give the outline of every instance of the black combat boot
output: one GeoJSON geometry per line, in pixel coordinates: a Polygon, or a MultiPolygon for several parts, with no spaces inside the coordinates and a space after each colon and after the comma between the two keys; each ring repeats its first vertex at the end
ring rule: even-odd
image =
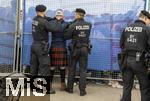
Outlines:
{"type": "Polygon", "coordinates": [[[80,92],[80,96],[84,96],[88,93],[84,90],[81,90],[80,92]]]}

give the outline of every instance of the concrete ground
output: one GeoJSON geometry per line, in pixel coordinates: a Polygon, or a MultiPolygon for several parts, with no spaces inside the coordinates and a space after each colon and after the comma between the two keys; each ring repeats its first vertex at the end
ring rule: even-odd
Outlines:
{"type": "MultiPolygon", "coordinates": [[[[103,86],[95,84],[88,84],[87,87],[87,95],[83,97],[80,97],[79,94],[78,86],[75,86],[74,89],[74,94],[69,94],[65,92],[60,91],[59,88],[60,86],[58,82],[53,84],[54,86],[55,91],[56,89],[56,94],[52,95],[50,95],[50,101],[119,101],[121,97],[122,91],[122,89],[113,88],[108,86],[103,86]]],[[[135,90],[135,88],[132,93],[132,101],[140,101],[140,94],[139,90],[135,90]]]]}
{"type": "Polygon", "coordinates": [[[19,101],[52,101],[50,99],[50,95],[48,94],[42,97],[41,97],[37,96],[39,97],[33,95],[31,92],[31,96],[26,97],[28,96],[26,94],[27,90],[25,90],[25,96],[21,97],[20,97],[19,101]]]}
{"type": "MultiPolygon", "coordinates": [[[[68,94],[67,92],[63,92],[59,90],[60,88],[60,83],[58,79],[56,78],[53,80],[55,81],[53,85],[53,87],[56,91],[56,94],[51,95],[47,95],[43,97],[37,97],[33,96],[27,97],[21,97],[19,101],[119,101],[121,97],[122,91],[122,89],[113,88],[105,85],[100,85],[93,83],[88,83],[87,86],[87,95],[82,97],[80,96],[79,95],[79,91],[78,86],[74,86],[74,93],[72,94],[68,94]]],[[[139,90],[137,90],[133,89],[132,94],[132,101],[140,101],[140,94],[139,90]]]]}
{"type": "MultiPolygon", "coordinates": [[[[43,97],[37,97],[33,96],[27,97],[21,97],[19,101],[120,101],[121,96],[122,92],[122,89],[113,88],[109,86],[105,85],[101,85],[93,83],[88,83],[87,86],[87,95],[82,97],[80,96],[79,95],[79,91],[78,86],[74,86],[74,92],[75,93],[71,94],[66,93],[68,92],[60,91],[60,85],[59,80],[57,80],[55,79],[56,82],[53,83],[53,87],[56,91],[56,94],[48,95],[47,95],[43,97]]],[[[133,89],[132,94],[132,101],[140,101],[140,94],[139,90],[133,89]]]]}
{"type": "Polygon", "coordinates": [[[50,97],[51,96],[47,95],[43,97],[37,97],[33,96],[27,97],[22,97],[18,100],[21,101],[51,101],[50,98],[50,97]]]}

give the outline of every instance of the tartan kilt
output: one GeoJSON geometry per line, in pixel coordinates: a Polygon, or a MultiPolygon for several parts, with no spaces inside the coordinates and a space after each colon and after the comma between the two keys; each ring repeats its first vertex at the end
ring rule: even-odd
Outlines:
{"type": "Polygon", "coordinates": [[[49,54],[51,62],[50,65],[53,67],[64,67],[68,65],[67,56],[67,49],[65,48],[50,48],[50,50],[49,54]]]}

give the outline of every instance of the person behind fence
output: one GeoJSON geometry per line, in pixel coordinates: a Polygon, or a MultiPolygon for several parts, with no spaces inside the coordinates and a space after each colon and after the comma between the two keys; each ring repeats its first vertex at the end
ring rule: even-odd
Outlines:
{"type": "Polygon", "coordinates": [[[148,48],[150,45],[150,27],[149,29],[147,25],[149,25],[150,23],[150,13],[144,10],[139,14],[139,19],[137,20],[132,24],[126,27],[123,31],[120,41],[120,45],[122,52],[121,54],[122,56],[121,70],[122,70],[123,82],[124,86],[123,89],[123,93],[121,101],[131,101],[131,91],[133,87],[134,80],[134,76],[135,74],[139,82],[141,94],[141,101],[150,101],[150,82],[148,78],[147,71],[147,67],[146,67],[144,62],[145,60],[145,53],[147,52],[148,48]]]}
{"type": "Polygon", "coordinates": [[[79,67],[80,77],[79,82],[80,96],[82,96],[86,95],[86,78],[87,64],[88,60],[89,44],[89,39],[91,28],[91,24],[85,21],[84,18],[86,11],[80,8],[77,8],[75,12],[75,21],[71,23],[67,29],[66,30],[64,36],[65,39],[72,39],[72,45],[70,47],[72,51],[71,54],[71,66],[69,68],[68,80],[67,87],[66,91],[69,93],[73,93],[73,87],[75,75],[76,69],[76,65],[78,61],[79,63],[79,67]]]}
{"type": "MultiPolygon", "coordinates": [[[[59,68],[60,72],[61,82],[61,89],[59,90],[64,91],[66,89],[65,78],[65,74],[66,70],[65,70],[68,63],[67,62],[67,56],[66,41],[64,39],[64,33],[61,32],[61,33],[52,32],[52,38],[50,51],[49,51],[51,63],[50,66],[51,64],[50,71],[50,76],[51,90],[51,94],[54,94],[55,92],[52,88],[52,84],[54,73],[56,68],[59,68]]],[[[54,25],[56,23],[57,23],[62,27],[56,26],[59,27],[59,29],[63,29],[63,30],[67,27],[68,23],[64,21],[64,15],[62,10],[61,9],[57,10],[55,16],[55,20],[53,20],[54,25]]]]}
{"type": "Polygon", "coordinates": [[[31,46],[31,52],[30,63],[31,67],[30,70],[31,76],[36,76],[40,74],[42,76],[50,76],[50,69],[49,67],[50,63],[48,53],[48,46],[49,48],[48,39],[49,41],[48,33],[51,32],[62,32],[62,30],[57,28],[59,25],[49,22],[46,18],[46,14],[45,16],[46,10],[46,6],[42,5],[37,5],[35,11],[36,9],[37,16],[35,16],[32,22],[32,32],[33,42],[31,46]]]}

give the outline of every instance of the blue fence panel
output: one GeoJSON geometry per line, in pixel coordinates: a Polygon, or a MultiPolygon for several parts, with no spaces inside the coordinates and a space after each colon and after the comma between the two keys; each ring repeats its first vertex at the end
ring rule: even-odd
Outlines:
{"type": "Polygon", "coordinates": [[[110,47],[111,49],[111,44],[110,40],[103,39],[99,39],[95,38],[97,39],[91,39],[91,43],[93,44],[93,48],[90,56],[89,57],[89,63],[88,65],[89,69],[100,70],[110,70],[111,64],[111,56],[110,52],[111,54],[111,50],[110,47]]]}
{"type": "Polygon", "coordinates": [[[15,32],[15,28],[16,18],[16,6],[17,8],[16,4],[16,0],[1,0],[0,3],[1,7],[0,8],[1,13],[0,14],[0,32],[15,32]]]}
{"type": "Polygon", "coordinates": [[[30,53],[30,46],[32,41],[31,32],[31,26],[32,18],[36,15],[34,10],[36,5],[41,4],[42,4],[46,5],[48,9],[47,11],[47,15],[54,17],[56,9],[60,9],[60,8],[64,10],[65,18],[66,21],[72,21],[74,17],[74,13],[73,11],[77,8],[82,8],[86,10],[87,14],[85,19],[90,22],[92,23],[93,27],[92,26],[91,37],[91,41],[93,45],[92,53],[89,57],[89,61],[88,68],[94,70],[119,70],[117,60],[117,55],[120,50],[119,47],[119,39],[122,31],[124,27],[131,23],[136,19],[137,19],[137,15],[139,14],[140,10],[144,9],[144,6],[146,2],[143,0],[107,0],[103,1],[99,0],[59,0],[31,0],[25,0],[25,20],[23,42],[23,65],[29,65],[30,53]]]}
{"type": "Polygon", "coordinates": [[[17,1],[15,0],[0,0],[0,6],[1,4],[0,11],[0,66],[3,65],[13,65],[14,53],[14,42],[15,34],[16,18],[16,13],[17,1]]]}

